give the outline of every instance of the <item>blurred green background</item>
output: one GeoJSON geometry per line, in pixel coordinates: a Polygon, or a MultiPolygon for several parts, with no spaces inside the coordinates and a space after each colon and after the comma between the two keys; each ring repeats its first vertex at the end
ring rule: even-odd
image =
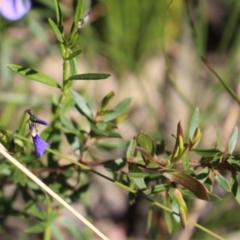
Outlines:
{"type": "MultiPolygon", "coordinates": [[[[199,147],[213,148],[216,143],[216,128],[220,129],[223,151],[227,146],[227,141],[234,127],[239,125],[239,107],[201,60],[201,56],[208,60],[236,94],[240,94],[239,76],[240,50],[240,2],[236,0],[177,0],[173,1],[119,0],[86,1],[86,12],[92,8],[90,20],[81,30],[81,42],[83,53],[78,60],[78,73],[93,72],[111,72],[111,77],[105,81],[90,81],[75,83],[75,89],[80,89],[91,102],[93,109],[98,107],[102,98],[112,90],[116,93],[116,102],[125,97],[132,97],[131,107],[119,127],[119,131],[125,139],[129,140],[141,130],[148,133],[156,140],[166,139],[167,147],[171,148],[175,142],[170,134],[175,134],[177,122],[181,120],[183,127],[187,129],[193,109],[198,106],[201,112],[201,124],[203,136],[199,147]]],[[[58,93],[47,87],[14,74],[5,66],[9,63],[23,65],[43,72],[60,82],[62,64],[57,43],[47,21],[48,17],[55,18],[53,2],[45,0],[34,0],[31,9],[21,20],[11,22],[1,17],[0,22],[0,98],[1,126],[14,131],[16,123],[26,108],[31,108],[40,113],[43,119],[50,119],[50,106],[52,95],[58,93]]],[[[100,205],[105,209],[109,200],[113,209],[104,212],[98,211],[91,217],[97,221],[97,226],[108,225],[109,239],[127,239],[127,230],[132,239],[149,239],[144,230],[146,215],[146,203],[141,200],[133,207],[128,207],[125,195],[104,181],[99,183],[105,189],[99,198],[96,194],[100,191],[96,186],[95,193],[90,193],[97,199],[91,204],[93,209],[100,205]],[[107,197],[110,191],[117,191],[116,196],[121,196],[118,200],[107,197]]],[[[232,196],[217,188],[216,193],[223,197],[223,202],[214,204],[198,200],[191,202],[192,208],[191,218],[228,239],[238,239],[240,235],[238,224],[239,218],[238,213],[239,207],[232,196]]],[[[205,233],[189,228],[183,232],[178,226],[174,236],[169,236],[164,229],[163,216],[160,212],[156,219],[156,225],[162,233],[162,239],[210,239],[205,233]]],[[[75,5],[75,1],[61,0],[64,16],[65,32],[69,31],[75,5]]],[[[58,227],[66,230],[66,239],[77,239],[70,236],[70,225],[59,222],[58,227]]],[[[22,239],[31,239],[22,232],[24,225],[17,230],[22,239]]],[[[11,239],[11,232],[7,238],[4,232],[0,239],[11,239]]],[[[240,147],[238,143],[236,149],[238,154],[240,147]]]]}

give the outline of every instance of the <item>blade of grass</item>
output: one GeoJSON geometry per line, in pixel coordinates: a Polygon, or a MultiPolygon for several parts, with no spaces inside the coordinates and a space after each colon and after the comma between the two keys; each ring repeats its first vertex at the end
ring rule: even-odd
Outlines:
{"type": "MultiPolygon", "coordinates": [[[[186,104],[190,109],[193,109],[194,107],[189,99],[188,99],[177,85],[174,78],[171,67],[170,62],[165,49],[165,42],[164,37],[166,21],[167,21],[167,16],[165,19],[164,17],[164,21],[161,27],[162,34],[163,38],[161,42],[161,49],[163,56],[166,68],[167,78],[170,83],[175,90],[176,92],[180,97],[186,104]]],[[[173,2],[173,1],[174,0],[170,1],[167,7],[166,11],[168,12],[173,2]]]]}
{"type": "Polygon", "coordinates": [[[223,86],[233,99],[237,101],[240,106],[240,100],[233,90],[230,87],[218,74],[216,71],[210,64],[206,59],[202,58],[203,63],[207,66],[210,71],[214,74],[223,86]]]}

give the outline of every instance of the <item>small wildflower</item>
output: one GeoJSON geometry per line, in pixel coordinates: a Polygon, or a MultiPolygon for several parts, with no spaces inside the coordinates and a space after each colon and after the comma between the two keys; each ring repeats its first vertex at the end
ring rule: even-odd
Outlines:
{"type": "Polygon", "coordinates": [[[49,124],[44,120],[40,119],[33,114],[32,113],[30,109],[27,109],[26,111],[29,115],[30,116],[28,122],[31,121],[29,122],[36,123],[40,124],[48,126],[47,125],[49,124]]]}
{"type": "Polygon", "coordinates": [[[38,132],[34,123],[30,123],[32,124],[29,124],[29,126],[31,133],[35,149],[36,155],[39,157],[41,157],[44,153],[47,147],[48,147],[48,143],[43,140],[38,134],[38,132]]]}
{"type": "Polygon", "coordinates": [[[20,19],[26,14],[30,11],[31,7],[31,1],[29,0],[3,0],[0,9],[0,14],[6,19],[10,21],[15,21],[20,19]]]}

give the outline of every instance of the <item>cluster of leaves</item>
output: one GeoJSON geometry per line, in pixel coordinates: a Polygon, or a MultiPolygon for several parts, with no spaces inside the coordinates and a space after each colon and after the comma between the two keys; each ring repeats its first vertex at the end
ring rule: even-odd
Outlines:
{"type": "MultiPolygon", "coordinates": [[[[237,140],[238,132],[237,128],[234,129],[229,141],[229,146],[226,151],[222,151],[220,146],[210,149],[198,149],[196,148],[201,138],[201,131],[198,125],[200,113],[197,107],[192,117],[189,132],[189,140],[186,142],[180,122],[178,123],[175,147],[171,152],[165,150],[165,146],[164,142],[155,145],[151,137],[141,131],[137,137],[133,139],[128,148],[126,156],[126,161],[128,166],[128,170],[125,174],[131,182],[130,186],[135,189],[137,193],[148,195],[153,195],[158,196],[157,192],[161,194],[163,202],[171,202],[172,206],[171,214],[174,213],[180,216],[181,225],[185,228],[187,224],[188,215],[187,206],[184,200],[183,195],[208,201],[216,202],[222,200],[218,196],[212,193],[216,181],[226,192],[232,192],[239,203],[239,190],[237,178],[237,173],[239,170],[239,158],[233,155],[233,151],[237,140]],[[191,160],[189,156],[191,152],[198,156],[199,160],[191,160]],[[231,179],[227,180],[225,176],[228,170],[231,174],[231,179]],[[179,210],[176,213],[176,204],[179,210]]],[[[167,218],[169,230],[173,229],[172,226],[171,218],[167,218]]],[[[121,169],[123,162],[118,159],[115,164],[121,169]]],[[[116,170],[116,166],[112,166],[111,171],[116,170]]],[[[123,173],[120,171],[121,178],[123,173]]],[[[137,197],[134,194],[133,198],[137,197]]]]}
{"type": "MultiPolygon", "coordinates": [[[[100,80],[108,78],[111,75],[103,73],[88,73],[78,74],[77,70],[76,57],[80,55],[82,51],[79,45],[80,29],[87,19],[87,16],[83,17],[84,1],[78,1],[77,4],[72,28],[69,34],[64,33],[62,13],[58,1],[55,0],[56,20],[48,19],[50,25],[59,43],[63,62],[63,71],[62,84],[59,84],[53,79],[47,75],[34,69],[13,64],[8,64],[8,68],[17,73],[31,80],[37,81],[47,86],[59,89],[59,97],[53,95],[52,104],[52,119],[50,124],[40,136],[49,143],[48,153],[46,161],[40,161],[34,153],[32,143],[27,137],[25,128],[27,120],[26,111],[14,133],[3,128],[0,129],[0,134],[1,144],[23,164],[64,199],[69,202],[73,202],[79,199],[81,193],[85,192],[89,185],[89,179],[88,175],[81,172],[74,166],[77,165],[83,170],[87,171],[91,170],[88,166],[81,164],[87,161],[88,155],[94,160],[99,158],[94,156],[94,152],[101,150],[104,151],[119,148],[119,144],[123,146],[122,142],[111,146],[106,146],[101,140],[107,138],[120,138],[120,135],[116,131],[118,119],[125,111],[130,103],[130,99],[125,99],[112,108],[109,105],[115,94],[111,92],[104,97],[96,114],[94,115],[88,104],[82,95],[72,88],[74,81],[79,80],[100,80]],[[77,110],[81,117],[85,118],[87,123],[85,127],[79,127],[79,121],[74,120],[66,117],[73,108],[77,110]],[[76,157],[72,159],[59,153],[61,149],[61,144],[66,139],[76,157]],[[69,164],[61,165],[60,158],[70,161],[69,164]],[[76,179],[74,184],[69,183],[68,179],[76,179]]],[[[20,187],[16,188],[9,197],[4,198],[8,206],[1,204],[2,227],[9,214],[20,215],[24,214],[27,218],[36,217],[41,223],[37,222],[26,231],[31,232],[43,232],[50,223],[55,220],[57,210],[44,212],[37,203],[43,201],[47,206],[51,206],[51,202],[37,185],[32,183],[19,169],[5,161],[1,161],[1,183],[3,187],[7,186],[11,183],[19,184],[20,187]],[[22,195],[25,201],[25,208],[22,212],[13,208],[13,204],[19,194],[22,195]]],[[[4,195],[2,187],[2,196],[4,195]]]]}
{"type": "MultiPolygon", "coordinates": [[[[140,195],[151,201],[153,205],[160,207],[166,211],[166,218],[169,232],[172,228],[173,216],[177,217],[185,229],[188,221],[188,210],[183,195],[194,197],[209,201],[217,201],[221,199],[212,193],[215,181],[228,192],[232,192],[236,199],[240,202],[239,188],[236,176],[239,169],[239,160],[233,153],[237,138],[237,128],[235,128],[230,139],[228,150],[222,151],[220,147],[212,149],[195,149],[201,138],[201,131],[199,127],[199,112],[197,108],[193,115],[189,131],[189,139],[185,140],[180,122],[177,127],[176,143],[173,151],[166,151],[164,142],[155,144],[150,136],[141,132],[131,141],[127,149],[125,157],[103,161],[98,158],[98,151],[105,151],[110,155],[112,150],[120,149],[124,144],[116,130],[119,117],[125,112],[131,99],[125,99],[112,108],[109,107],[114,95],[113,91],[103,97],[99,109],[95,115],[82,95],[72,88],[75,80],[99,80],[106,79],[110,75],[103,73],[88,73],[78,74],[76,64],[76,57],[81,54],[82,50],[79,45],[80,29],[86,18],[83,18],[84,1],[78,1],[71,30],[69,35],[64,33],[63,19],[60,7],[57,0],[54,0],[56,15],[56,22],[49,18],[49,23],[59,43],[63,62],[63,70],[62,85],[58,84],[55,80],[41,72],[18,65],[8,64],[9,69],[30,79],[58,89],[60,93],[59,97],[54,96],[52,100],[52,119],[50,124],[42,134],[42,137],[48,141],[49,145],[46,161],[33,160],[34,156],[30,142],[25,135],[26,114],[24,114],[15,135],[6,129],[0,129],[1,143],[35,174],[40,177],[48,185],[63,198],[70,202],[78,200],[81,194],[87,190],[90,183],[89,172],[97,174],[115,183],[129,192],[130,202],[134,202],[136,196],[140,195]],[[83,118],[88,122],[88,130],[81,127],[77,121],[65,117],[74,107],[83,118]],[[64,136],[75,155],[74,159],[60,153],[64,136]],[[92,168],[93,163],[104,167],[112,173],[113,178],[106,177],[92,168]],[[194,161],[189,158],[190,151],[200,158],[194,161]],[[111,137],[120,139],[116,144],[109,144],[111,137]],[[230,171],[231,179],[227,180],[224,176],[224,171],[230,171]],[[71,163],[62,165],[59,159],[65,159],[71,163]],[[68,179],[75,179],[75,184],[69,183],[68,179]],[[160,200],[167,204],[161,205],[160,200]]],[[[34,216],[38,220],[37,224],[30,227],[27,232],[43,232],[48,225],[52,223],[57,216],[57,209],[36,184],[32,183],[20,170],[5,161],[1,161],[0,168],[1,173],[0,178],[3,187],[11,183],[19,184],[11,196],[5,197],[4,204],[1,203],[2,227],[8,214],[23,215],[29,218],[34,216]],[[20,192],[26,205],[23,211],[15,210],[12,205],[20,192]],[[40,202],[45,203],[47,211],[42,211],[40,202]]],[[[1,196],[5,195],[2,189],[1,196]]]]}

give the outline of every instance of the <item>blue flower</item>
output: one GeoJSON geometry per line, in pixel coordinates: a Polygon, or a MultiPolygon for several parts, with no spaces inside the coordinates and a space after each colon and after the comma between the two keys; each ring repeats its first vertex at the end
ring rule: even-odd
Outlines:
{"type": "Polygon", "coordinates": [[[43,140],[38,134],[38,131],[37,131],[35,123],[31,123],[33,122],[29,123],[29,126],[31,133],[34,145],[36,154],[39,157],[41,157],[44,153],[47,147],[48,147],[48,143],[43,140]]]}
{"type": "Polygon", "coordinates": [[[31,1],[29,0],[3,0],[2,2],[0,1],[2,4],[0,7],[0,14],[6,19],[11,21],[15,21],[20,19],[21,18],[27,13],[28,13],[31,8],[31,1]]]}
{"type": "Polygon", "coordinates": [[[48,143],[46,142],[36,133],[35,135],[33,134],[32,133],[33,144],[34,142],[35,151],[37,156],[40,157],[44,154],[45,151],[48,146],[48,143]]]}

